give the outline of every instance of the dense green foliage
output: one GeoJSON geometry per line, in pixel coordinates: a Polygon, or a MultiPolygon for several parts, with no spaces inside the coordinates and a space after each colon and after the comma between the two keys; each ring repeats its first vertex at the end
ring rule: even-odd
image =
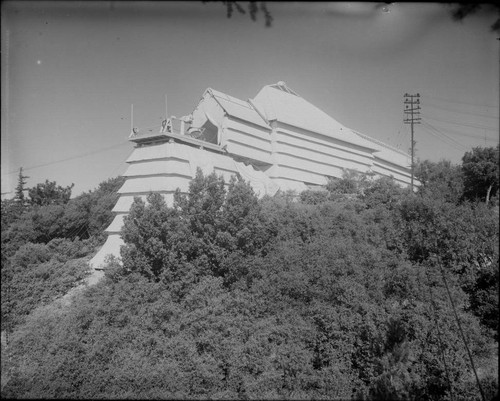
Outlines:
{"type": "Polygon", "coordinates": [[[58,186],[55,181],[52,182],[48,180],[44,183],[40,183],[28,191],[29,196],[31,204],[40,206],[54,204],[66,204],[70,199],[71,195],[71,191],[74,185],[73,183],[71,186],[65,187],[58,186]]]}
{"type": "Polygon", "coordinates": [[[49,303],[59,296],[63,295],[79,281],[84,278],[88,270],[88,259],[82,259],[95,249],[89,241],[72,241],[65,239],[55,239],[46,244],[37,244],[29,243],[20,247],[18,251],[2,267],[2,330],[14,327],[23,322],[27,315],[38,306],[49,303]]]}
{"type": "MultiPolygon", "coordinates": [[[[104,280],[75,295],[71,304],[51,303],[30,313],[11,335],[12,373],[1,394],[6,397],[42,398],[363,399],[461,400],[480,399],[480,393],[454,313],[458,315],[485,397],[489,400],[498,394],[498,256],[499,237],[498,206],[463,200],[466,187],[460,170],[446,162],[420,165],[422,188],[415,196],[387,179],[375,180],[349,173],[342,180],[332,181],[325,191],[306,191],[298,196],[288,193],[257,199],[249,185],[238,178],[226,184],[214,174],[205,177],[199,170],[187,194],[175,193],[173,207],[167,206],[159,194],[150,194],[146,202],[136,199],[123,227],[122,261],[111,259],[104,280]],[[449,287],[455,311],[450,302],[445,284],[449,287]]],[[[61,275],[57,284],[47,264],[60,263],[53,271],[72,270],[70,264],[83,254],[73,253],[69,239],[21,245],[7,260],[20,271],[31,271],[21,277],[47,277],[47,291],[66,286],[65,276],[61,275]]],[[[27,299],[18,310],[34,310],[27,299]]],[[[39,291],[33,299],[43,299],[45,295],[39,291]]]]}
{"type": "Polygon", "coordinates": [[[19,204],[24,205],[25,201],[26,198],[24,193],[26,189],[25,190],[25,185],[27,181],[28,176],[24,176],[23,173],[23,168],[21,167],[19,171],[18,178],[18,183],[15,189],[15,198],[14,198],[19,204]]]}
{"type": "Polygon", "coordinates": [[[78,282],[84,278],[88,271],[87,259],[104,242],[103,230],[111,222],[112,216],[111,210],[117,199],[116,191],[123,182],[121,177],[102,182],[97,189],[69,200],[72,186],[64,188],[48,181],[27,190],[32,201],[20,202],[18,198],[2,201],[2,268],[1,272],[2,310],[2,330],[12,329],[24,320],[28,314],[38,306],[45,304],[64,294],[78,282]]]}
{"type": "Polygon", "coordinates": [[[441,199],[449,203],[458,204],[462,200],[464,189],[462,167],[453,165],[448,160],[442,160],[436,163],[426,160],[416,165],[415,173],[421,184],[418,194],[441,199]]]}
{"type": "Polygon", "coordinates": [[[500,144],[495,148],[475,148],[470,152],[465,153],[462,160],[462,167],[464,178],[465,187],[466,189],[464,195],[467,199],[473,200],[478,199],[484,200],[488,203],[491,194],[495,194],[498,199],[499,183],[499,171],[498,169],[500,144]]]}

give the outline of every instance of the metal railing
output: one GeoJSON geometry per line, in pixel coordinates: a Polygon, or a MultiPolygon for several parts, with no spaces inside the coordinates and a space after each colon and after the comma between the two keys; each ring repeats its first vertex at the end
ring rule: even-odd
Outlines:
{"type": "Polygon", "coordinates": [[[143,137],[160,136],[171,133],[178,135],[185,135],[197,139],[204,140],[203,135],[205,129],[203,128],[192,127],[191,123],[179,118],[173,117],[162,121],[162,125],[144,128],[133,128],[132,132],[129,137],[129,139],[135,139],[143,137]]]}

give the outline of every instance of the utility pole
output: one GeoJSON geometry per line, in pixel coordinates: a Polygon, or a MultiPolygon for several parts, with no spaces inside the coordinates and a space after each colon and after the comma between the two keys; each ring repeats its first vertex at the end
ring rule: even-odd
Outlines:
{"type": "Polygon", "coordinates": [[[404,99],[404,106],[405,104],[404,113],[404,124],[411,124],[411,188],[412,194],[414,189],[414,147],[415,143],[414,138],[414,124],[420,124],[421,117],[419,117],[420,113],[420,97],[419,93],[412,95],[405,92],[404,99]]]}

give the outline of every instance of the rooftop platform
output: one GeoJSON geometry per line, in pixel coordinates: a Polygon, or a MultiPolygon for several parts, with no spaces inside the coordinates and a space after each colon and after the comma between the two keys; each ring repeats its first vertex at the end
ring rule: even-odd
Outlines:
{"type": "Polygon", "coordinates": [[[148,129],[134,129],[130,135],[129,140],[139,145],[143,145],[153,143],[158,143],[172,141],[185,144],[203,149],[221,153],[226,153],[225,149],[218,145],[207,141],[203,139],[203,130],[189,131],[190,125],[183,122],[179,119],[172,119],[172,123],[163,125],[159,127],[155,127],[148,129]]]}

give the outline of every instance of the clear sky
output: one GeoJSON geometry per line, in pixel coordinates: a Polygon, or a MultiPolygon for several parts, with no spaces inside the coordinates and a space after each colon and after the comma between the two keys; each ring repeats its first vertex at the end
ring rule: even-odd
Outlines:
{"type": "Polygon", "coordinates": [[[134,144],[129,143],[131,104],[134,105],[134,126],[140,128],[159,126],[165,115],[165,93],[168,97],[168,114],[180,117],[192,111],[206,88],[210,87],[244,100],[254,97],[263,86],[282,80],[297,93],[346,126],[405,150],[410,148],[410,126],[403,124],[403,94],[420,92],[422,125],[415,125],[416,157],[436,161],[444,158],[458,164],[464,153],[475,146],[496,146],[498,139],[500,36],[489,29],[497,16],[483,12],[456,23],[451,19],[449,5],[438,3],[394,3],[384,12],[385,3],[266,3],[274,18],[272,28],[266,28],[261,13],[253,23],[248,15],[235,14],[228,20],[223,4],[195,2],[126,2],[112,1],[86,2],[4,1],[2,5],[2,68],[1,193],[14,191],[19,168],[23,166],[30,187],[48,179],[64,186],[74,183],[73,196],[95,188],[100,182],[123,173],[134,144]]]}

